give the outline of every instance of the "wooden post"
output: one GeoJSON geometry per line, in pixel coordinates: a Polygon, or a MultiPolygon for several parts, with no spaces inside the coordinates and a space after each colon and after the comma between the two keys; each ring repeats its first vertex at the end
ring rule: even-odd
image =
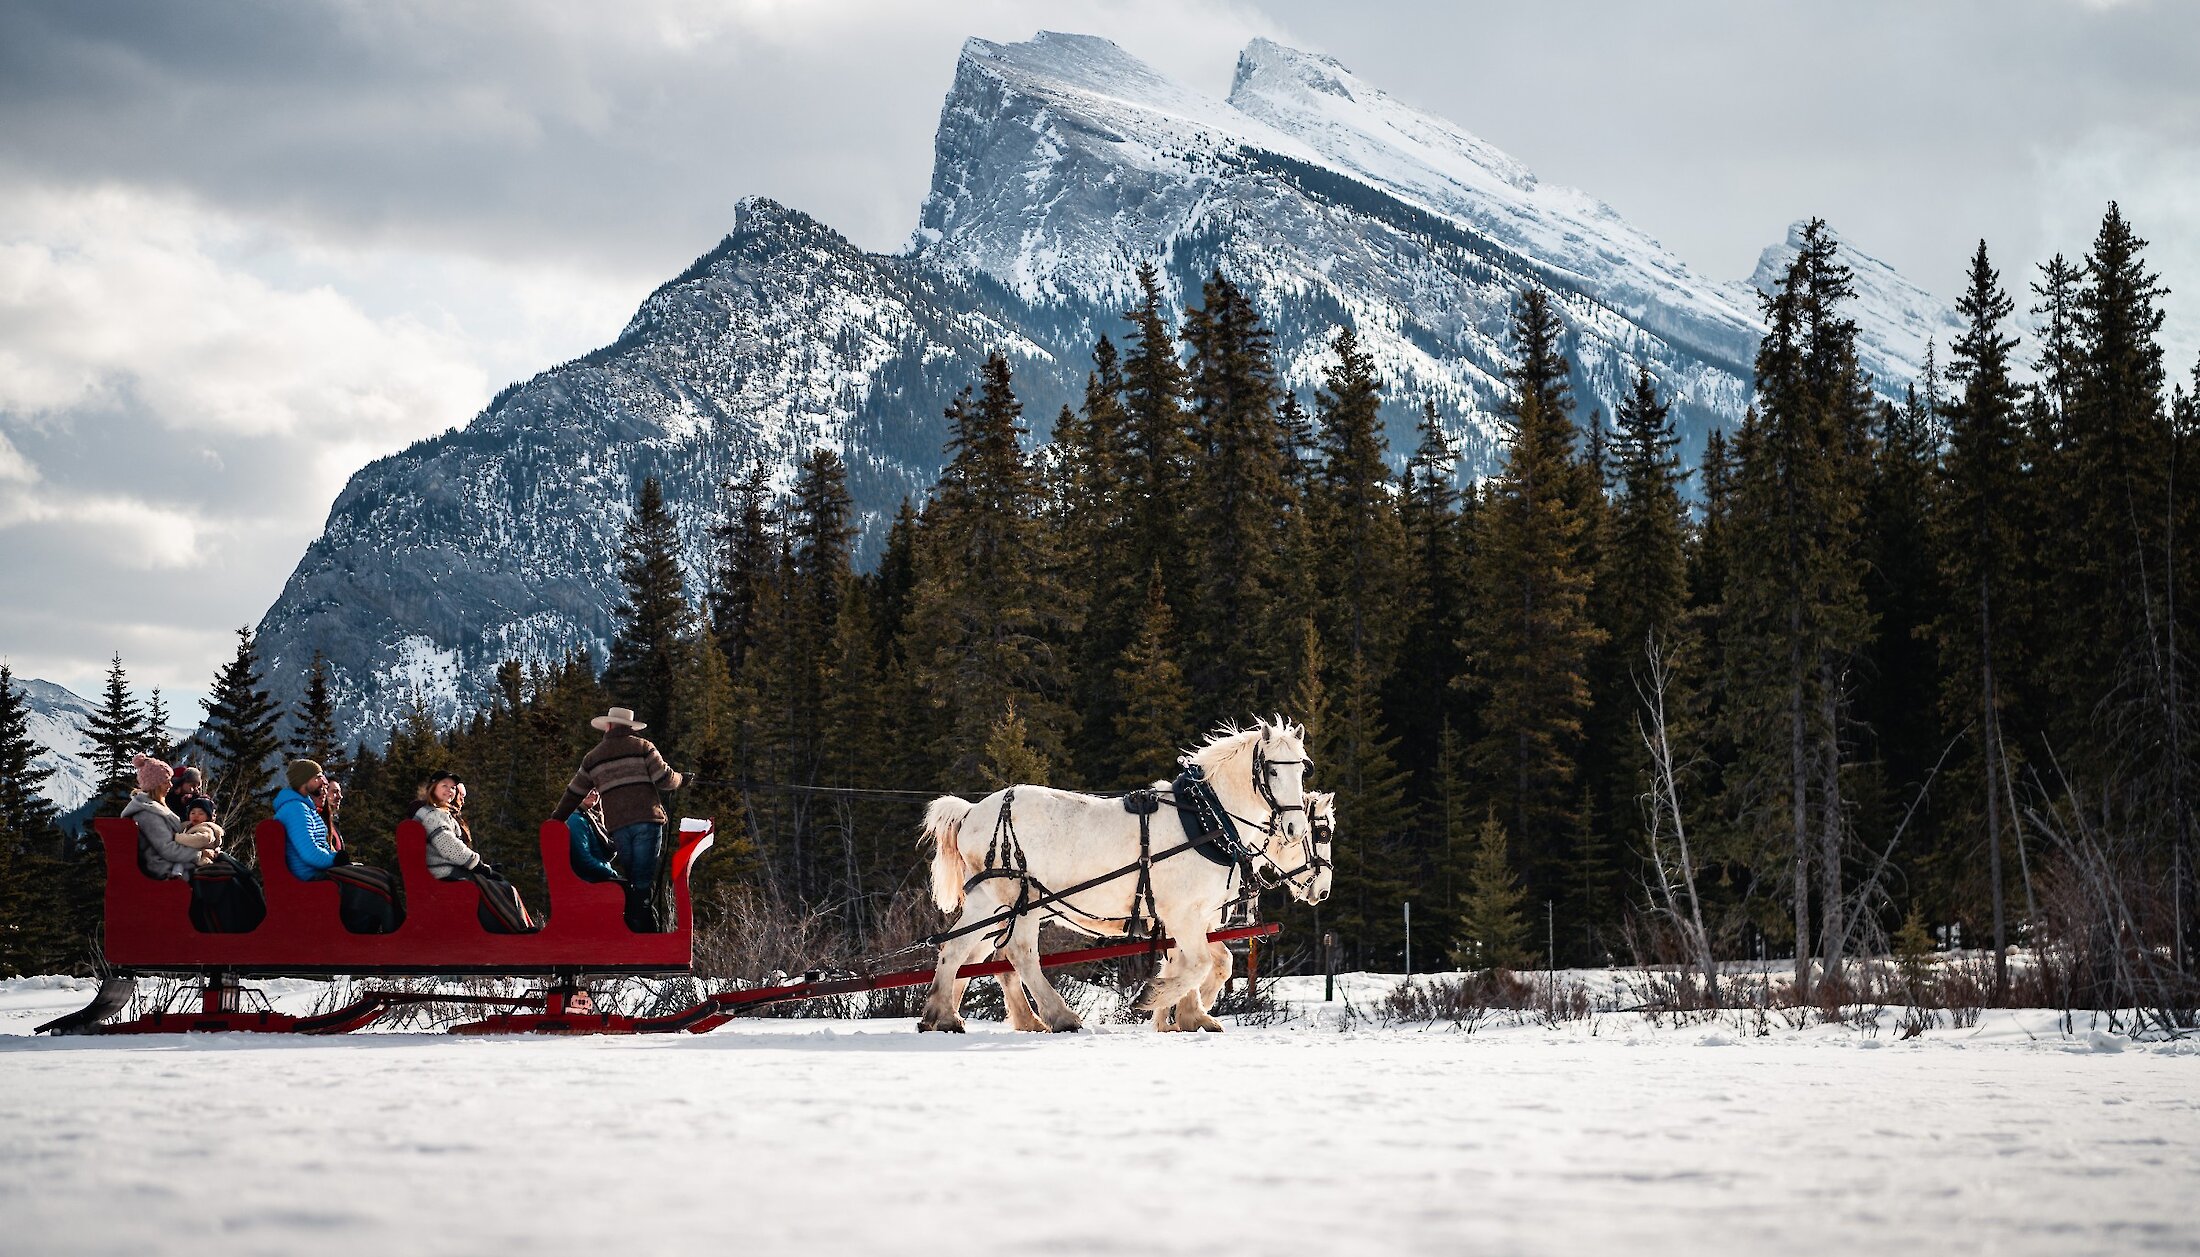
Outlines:
{"type": "Polygon", "coordinates": [[[1334,1001],[1334,971],[1335,949],[1333,933],[1324,933],[1319,940],[1325,984],[1324,989],[1324,1002],[1334,1001]]]}

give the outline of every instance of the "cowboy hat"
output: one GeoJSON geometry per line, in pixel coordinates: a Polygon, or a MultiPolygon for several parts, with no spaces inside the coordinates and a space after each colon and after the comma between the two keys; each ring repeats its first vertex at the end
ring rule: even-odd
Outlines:
{"type": "Polygon", "coordinates": [[[627,708],[611,707],[606,715],[593,718],[590,722],[591,726],[600,731],[607,731],[611,725],[622,725],[637,731],[648,728],[646,724],[635,719],[633,711],[627,708]]]}

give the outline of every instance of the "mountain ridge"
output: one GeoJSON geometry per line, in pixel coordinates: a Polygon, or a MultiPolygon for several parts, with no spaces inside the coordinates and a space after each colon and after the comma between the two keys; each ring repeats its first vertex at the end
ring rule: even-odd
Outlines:
{"type": "MultiPolygon", "coordinates": [[[[869,548],[900,501],[929,487],[941,463],[942,408],[994,349],[1008,355],[1035,429],[1080,390],[1093,339],[1119,333],[1140,262],[1155,262],[1172,305],[1187,305],[1216,268],[1247,290],[1274,332],[1279,376],[1302,393],[1318,384],[1335,327],[1352,323],[1389,384],[1386,418],[1399,451],[1423,397],[1449,414],[1470,475],[1495,467],[1513,296],[1531,282],[1556,293],[1584,414],[1609,413],[1637,363],[1648,365],[1671,400],[1688,450],[1744,411],[1757,322],[1749,281],[1710,283],[1589,194],[1540,182],[1524,165],[1451,123],[1398,102],[1331,59],[1256,40],[1241,53],[1228,100],[1184,88],[1103,38],[1047,32],[1021,44],[966,41],[940,114],[931,183],[909,241],[896,253],[867,253],[815,218],[760,196],[739,202],[733,230],[645,299],[610,344],[507,387],[473,420],[360,469],[261,625],[274,691],[289,699],[315,648],[335,664],[334,694],[346,725],[375,735],[416,698],[447,719],[485,698],[497,662],[608,647],[620,533],[643,476],[658,476],[681,517],[684,571],[698,590],[710,571],[708,527],[722,481],[760,460],[781,490],[810,448],[841,452],[869,548]]],[[[1869,367],[1890,384],[1903,377],[1944,307],[1859,250],[1875,309],[1860,311],[1869,367]]]]}

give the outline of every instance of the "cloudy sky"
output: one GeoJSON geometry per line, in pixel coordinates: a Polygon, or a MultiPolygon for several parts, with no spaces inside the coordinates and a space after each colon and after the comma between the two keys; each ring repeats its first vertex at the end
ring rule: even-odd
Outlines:
{"type": "Polygon", "coordinates": [[[2083,253],[2106,200],[2120,198],[2170,287],[2173,366],[2183,377],[2200,349],[2200,4],[2114,0],[1807,4],[1743,0],[1339,5],[1332,0],[1137,0],[1078,4],[989,0],[657,0],[448,3],[443,0],[200,0],[191,4],[0,0],[0,654],[18,671],[93,693],[109,653],[190,706],[231,646],[229,632],[265,611],[351,470],[414,439],[467,421],[501,385],[609,340],[641,298],[723,235],[738,196],[763,193],[813,213],[872,250],[900,248],[927,186],[932,128],[963,37],[1018,40],[1043,27],[1107,35],[1179,80],[1222,95],[1241,44],[1256,34],[1332,55],[1403,100],[1452,118],[1553,180],[1590,189],[1712,278],[1742,277],[1791,220],[1814,213],[1945,297],[1983,235],[2015,287],[2051,252],[2083,253]]]}

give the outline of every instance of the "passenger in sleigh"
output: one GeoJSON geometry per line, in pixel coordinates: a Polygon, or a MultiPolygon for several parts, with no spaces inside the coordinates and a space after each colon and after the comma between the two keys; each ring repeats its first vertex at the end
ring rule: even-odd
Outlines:
{"type": "Polygon", "coordinates": [[[139,753],[131,759],[138,785],[121,812],[121,818],[134,821],[139,833],[139,859],[142,870],[153,878],[165,880],[188,878],[201,861],[202,850],[184,838],[186,823],[165,801],[173,775],[169,765],[154,756],[139,753]]]}
{"type": "Polygon", "coordinates": [[[530,933],[542,928],[527,909],[514,886],[470,846],[470,831],[463,817],[464,781],[452,772],[444,771],[432,775],[416,792],[416,818],[427,832],[426,862],[430,875],[441,881],[461,880],[474,882],[480,899],[476,917],[486,931],[505,934],[530,933]]]}
{"type": "Polygon", "coordinates": [[[275,796],[274,819],[283,825],[286,837],[284,859],[291,874],[302,881],[334,881],[339,891],[339,917],[346,931],[376,935],[395,931],[405,918],[403,884],[395,873],[354,863],[346,852],[333,822],[341,800],[341,789],[326,777],[319,762],[300,758],[285,767],[287,786],[275,796]]]}
{"type": "Polygon", "coordinates": [[[265,904],[258,885],[247,868],[220,850],[222,832],[212,821],[212,802],[201,796],[191,797],[185,816],[180,817],[164,801],[174,775],[168,765],[154,756],[142,754],[132,757],[138,785],[121,815],[138,827],[140,867],[149,875],[164,880],[190,881],[189,921],[201,932],[249,932],[264,920],[265,904]]]}
{"type": "Polygon", "coordinates": [[[602,814],[600,791],[591,789],[565,821],[569,836],[569,864],[581,880],[592,883],[625,883],[624,878],[614,864],[614,855],[602,814]]]}

